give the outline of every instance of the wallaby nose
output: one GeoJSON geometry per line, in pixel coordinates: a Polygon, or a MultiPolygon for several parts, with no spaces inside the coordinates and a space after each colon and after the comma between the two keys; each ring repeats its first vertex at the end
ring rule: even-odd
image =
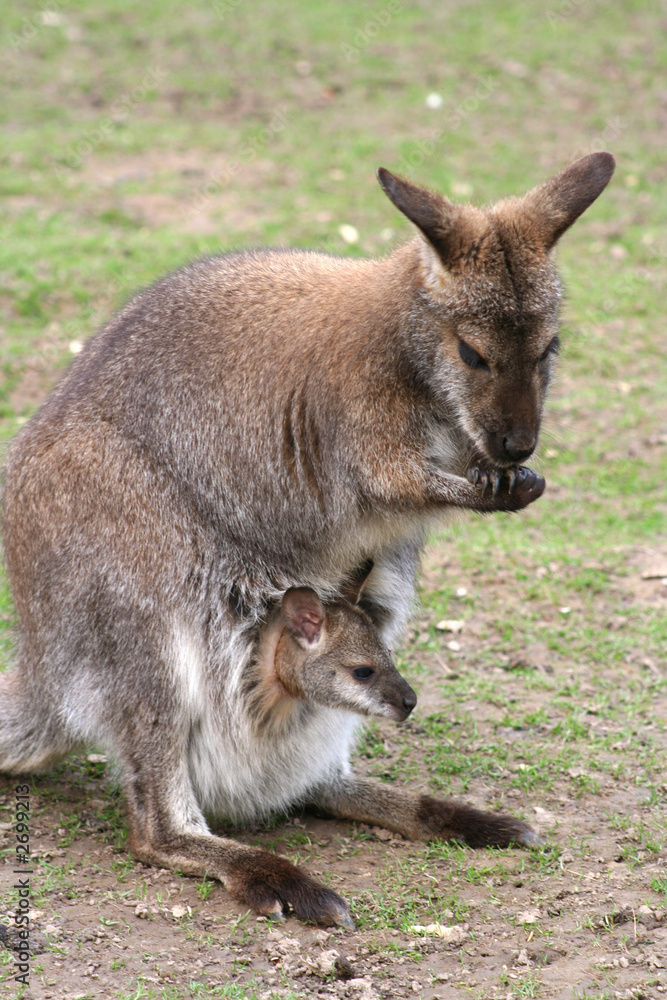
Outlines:
{"type": "Polygon", "coordinates": [[[533,432],[527,431],[516,431],[505,435],[503,438],[503,449],[506,458],[513,462],[517,463],[526,459],[533,453],[536,443],[536,436],[533,432]]]}
{"type": "Polygon", "coordinates": [[[380,714],[387,714],[396,721],[405,721],[417,704],[417,695],[403,677],[396,672],[394,682],[390,688],[386,690],[383,699],[384,705],[380,714]]]}
{"type": "Polygon", "coordinates": [[[417,697],[414,691],[409,687],[408,690],[404,695],[402,700],[404,709],[406,712],[406,718],[410,714],[417,704],[417,697]]]}

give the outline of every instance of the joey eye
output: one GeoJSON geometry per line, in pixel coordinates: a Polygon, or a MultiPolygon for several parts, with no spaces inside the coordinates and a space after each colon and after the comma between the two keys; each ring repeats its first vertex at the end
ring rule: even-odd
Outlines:
{"type": "Polygon", "coordinates": [[[366,680],[370,678],[374,673],[373,667],[367,666],[361,666],[354,669],[352,673],[354,678],[358,680],[366,680]]]}
{"type": "Polygon", "coordinates": [[[560,347],[560,341],[558,336],[555,336],[551,341],[543,353],[540,357],[539,362],[542,363],[546,361],[550,355],[554,354],[558,354],[560,347]]]}
{"type": "Polygon", "coordinates": [[[489,365],[472,347],[462,340],[459,340],[458,350],[461,360],[469,367],[473,369],[489,369],[489,365]]]}

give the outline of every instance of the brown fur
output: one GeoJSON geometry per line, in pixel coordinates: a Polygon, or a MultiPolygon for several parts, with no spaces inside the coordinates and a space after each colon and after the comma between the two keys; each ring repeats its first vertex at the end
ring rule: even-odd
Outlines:
{"type": "MultiPolygon", "coordinates": [[[[259,251],[208,258],[177,271],[135,297],[81,352],[52,396],[12,443],[6,473],[3,522],[6,563],[22,631],[16,667],[0,680],[0,769],[11,773],[45,766],[76,746],[99,743],[119,759],[135,849],[143,857],[218,876],[254,906],[241,846],[210,837],[202,811],[255,815],[274,809],[277,779],[253,785],[238,749],[239,740],[287,782],[308,765],[305,733],[311,733],[328,780],[310,793],[337,814],[383,822],[410,835],[461,835],[474,844],[525,838],[522,824],[420,799],[371,787],[328,760],[337,736],[333,720],[302,699],[270,750],[248,711],[248,679],[259,637],[289,589],[306,587],[331,603],[369,560],[375,562],[359,606],[387,643],[395,640],[410,611],[420,547],[430,520],[454,508],[484,512],[520,510],[542,495],[544,480],[520,464],[535,448],[555,351],[560,288],[551,253],[556,240],[603,190],[614,168],[609,153],[585,157],[527,195],[486,209],[462,206],[381,170],[380,182],[391,199],[419,228],[415,238],[382,260],[352,260],[299,252],[259,251]]],[[[250,867],[276,908],[292,875],[254,855],[250,867]]],[[[330,919],[331,897],[309,909],[286,894],[297,912],[330,919]]]]}

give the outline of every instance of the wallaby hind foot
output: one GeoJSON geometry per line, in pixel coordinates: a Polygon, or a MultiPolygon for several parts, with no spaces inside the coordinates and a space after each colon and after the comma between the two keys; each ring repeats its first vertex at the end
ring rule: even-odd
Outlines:
{"type": "Polygon", "coordinates": [[[356,776],[352,774],[321,788],[312,804],[330,815],[382,827],[400,834],[410,840],[429,840],[458,841],[472,848],[523,846],[529,848],[543,847],[544,843],[528,825],[514,817],[502,814],[487,813],[450,799],[437,799],[356,776]]]}
{"type": "Polygon", "coordinates": [[[334,891],[325,886],[281,856],[256,848],[245,846],[233,840],[212,835],[178,833],[173,831],[163,834],[152,843],[132,843],[131,853],[143,863],[181,872],[188,875],[218,879],[235,899],[255,912],[273,919],[281,919],[290,912],[299,920],[323,926],[337,925],[350,928],[354,927],[347,902],[334,891]]]}
{"type": "Polygon", "coordinates": [[[169,726],[172,735],[168,745],[160,738],[137,732],[127,734],[127,751],[120,754],[130,831],[129,846],[132,855],[142,862],[193,876],[218,879],[235,899],[259,914],[277,920],[290,911],[300,920],[321,925],[353,926],[347,903],[336,893],[293,865],[285,858],[211,833],[196,798],[186,765],[188,734],[174,724],[169,726]]]}
{"type": "MultiPolygon", "coordinates": [[[[235,899],[255,912],[273,919],[279,919],[291,913],[299,920],[323,926],[336,925],[353,929],[354,925],[348,904],[344,898],[280,856],[209,833],[187,780],[171,797],[163,791],[169,785],[163,770],[161,783],[144,787],[142,798],[151,802],[154,812],[140,825],[137,814],[131,815],[130,851],[141,862],[190,875],[218,879],[235,899]],[[191,818],[196,824],[196,832],[182,829],[170,802],[188,803],[191,818]]],[[[544,842],[527,824],[512,816],[484,812],[452,800],[440,800],[349,774],[328,782],[311,796],[309,805],[335,818],[352,820],[386,828],[411,840],[460,842],[472,848],[523,846],[532,849],[544,847],[544,842]]]]}

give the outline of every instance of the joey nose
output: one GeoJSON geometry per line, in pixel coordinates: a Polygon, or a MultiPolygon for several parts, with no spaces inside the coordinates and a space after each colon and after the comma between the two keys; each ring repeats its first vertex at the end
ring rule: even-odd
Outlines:
{"type": "Polygon", "coordinates": [[[528,458],[533,452],[536,445],[536,437],[534,433],[527,431],[519,431],[504,435],[502,442],[504,454],[506,458],[513,462],[518,463],[528,458]]]}

